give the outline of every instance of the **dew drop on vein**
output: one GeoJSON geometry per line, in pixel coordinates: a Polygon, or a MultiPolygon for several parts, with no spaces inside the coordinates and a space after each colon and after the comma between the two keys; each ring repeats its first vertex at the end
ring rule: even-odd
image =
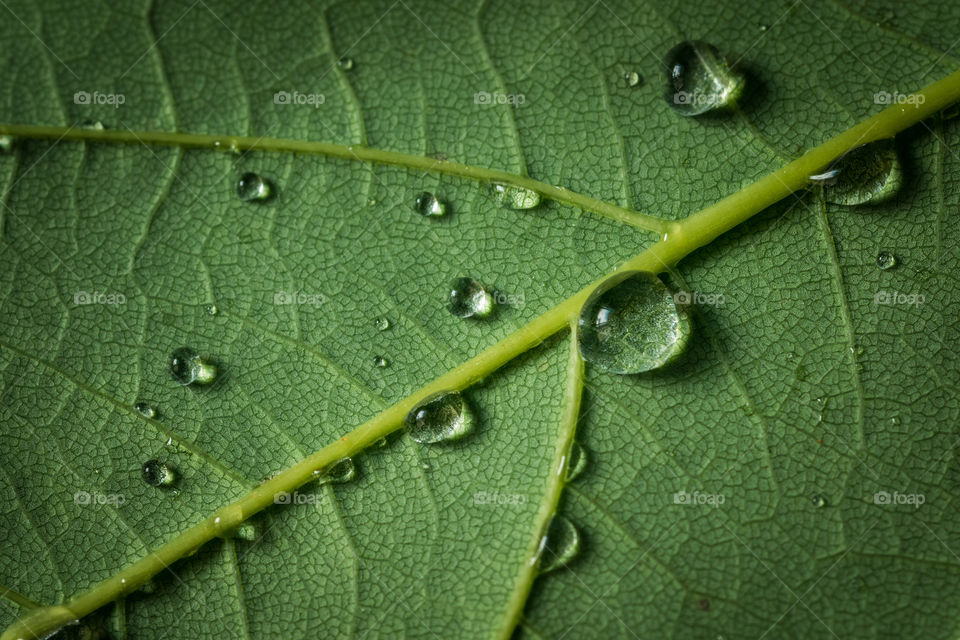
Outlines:
{"type": "Polygon", "coordinates": [[[542,537],[531,563],[537,565],[540,573],[546,573],[563,567],[570,563],[578,554],[580,549],[580,534],[576,527],[565,517],[555,514],[551,519],[546,531],[542,537]]]}
{"type": "Polygon", "coordinates": [[[881,203],[890,199],[899,191],[903,180],[902,169],[893,139],[882,139],[853,149],[833,162],[822,172],[810,177],[811,181],[822,186],[824,199],[828,202],[845,206],[851,206],[881,203]]]}
{"type": "Polygon", "coordinates": [[[190,347],[182,347],[177,349],[171,354],[170,369],[174,380],[182,385],[207,385],[214,381],[217,375],[217,367],[207,360],[201,357],[197,351],[190,347]]]}
{"type": "Polygon", "coordinates": [[[138,402],[134,405],[134,409],[140,414],[146,418],[151,419],[156,418],[157,412],[155,408],[149,404],[141,401],[142,402],[138,402]]]}
{"type": "Polygon", "coordinates": [[[528,210],[533,209],[539,206],[541,202],[541,195],[535,191],[517,186],[498,183],[492,183],[491,189],[496,200],[500,205],[512,210],[528,210]]]}
{"type": "Polygon", "coordinates": [[[489,316],[494,307],[494,299],[492,293],[479,282],[469,277],[459,277],[452,282],[450,288],[448,309],[454,315],[461,318],[483,318],[489,316]]]}
{"type": "Polygon", "coordinates": [[[413,440],[424,445],[458,440],[468,434],[473,429],[473,415],[460,393],[456,391],[442,391],[428,397],[409,412],[404,421],[407,432],[413,440]]]}
{"type": "Polygon", "coordinates": [[[344,71],[349,71],[353,69],[355,65],[354,60],[350,57],[342,57],[338,59],[337,64],[338,68],[344,71]]]}
{"type": "Polygon", "coordinates": [[[573,480],[579,476],[587,466],[587,456],[584,448],[579,442],[574,441],[566,457],[563,471],[565,472],[565,480],[569,482],[573,480]]]}
{"type": "Polygon", "coordinates": [[[667,54],[663,62],[668,74],[665,98],[669,106],[677,113],[684,116],[695,116],[733,105],[742,93],[746,79],[738,72],[730,67],[723,53],[711,44],[701,41],[685,41],[673,47],[667,54]]]}
{"type": "Polygon", "coordinates": [[[268,199],[272,194],[273,189],[270,181],[256,173],[249,172],[243,174],[238,181],[237,186],[237,194],[240,199],[245,202],[262,201],[268,199]]]}
{"type": "Polygon", "coordinates": [[[337,461],[324,470],[318,470],[313,473],[320,478],[321,484],[337,484],[349,482],[355,479],[357,473],[355,464],[352,458],[346,457],[337,461]]]}
{"type": "Polygon", "coordinates": [[[581,357],[588,363],[608,372],[622,375],[635,374],[660,368],[676,360],[683,352],[688,344],[692,328],[688,307],[677,300],[676,295],[656,274],[641,271],[626,271],[614,275],[596,288],[584,304],[578,317],[577,338],[581,357]]]}

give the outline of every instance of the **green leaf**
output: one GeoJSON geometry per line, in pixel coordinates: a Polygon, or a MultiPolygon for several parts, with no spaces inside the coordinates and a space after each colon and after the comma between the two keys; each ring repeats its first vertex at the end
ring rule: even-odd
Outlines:
{"type": "MultiPolygon", "coordinates": [[[[878,91],[904,97],[955,70],[953,19],[959,11],[947,1],[907,10],[893,2],[723,5],[171,2],[67,5],[7,0],[0,36],[7,99],[0,101],[0,124],[58,127],[20,140],[0,158],[0,626],[92,590],[124,595],[83,622],[118,637],[508,637],[522,610],[521,636],[558,637],[950,637],[957,635],[957,121],[934,115],[897,138],[905,186],[886,204],[855,209],[824,204],[815,192],[792,195],[685,259],[670,273],[678,287],[695,293],[693,346],[675,368],[629,378],[586,369],[582,410],[577,359],[566,335],[556,333],[583,289],[647,247],[684,247],[663,255],[670,264],[710,238],[707,222],[722,216],[728,227],[796,188],[759,180],[804,151],[880,112],[878,91]],[[477,428],[454,445],[417,445],[403,433],[356,456],[357,478],[345,485],[313,482],[298,488],[299,504],[271,506],[251,518],[258,536],[216,539],[155,576],[146,593],[108,582],[142,559],[189,539],[199,522],[220,533],[250,515],[223,506],[287,484],[302,459],[331,461],[398,427],[398,418],[442,371],[465,386],[477,428]],[[686,37],[709,40],[747,69],[740,110],[701,118],[679,118],[662,100],[660,56],[686,37]],[[534,579],[530,564],[546,522],[558,510],[580,528],[581,554],[566,567],[534,579]],[[446,285],[456,276],[469,275],[513,299],[490,319],[455,319],[445,308],[446,285]],[[530,213],[500,209],[477,179],[531,177],[551,199],[530,213]],[[214,358],[221,374],[208,389],[179,387],[169,375],[169,355],[184,344],[214,358]],[[589,466],[573,483],[556,480],[560,458],[577,428],[589,466]],[[251,170],[269,178],[278,192],[266,202],[242,202],[235,195],[239,175],[251,170]],[[139,477],[146,459],[162,459],[178,470],[175,491],[150,487],[139,477]],[[445,219],[424,219],[413,211],[413,198],[432,190],[451,204],[445,219]],[[676,228],[677,221],[745,187],[748,195],[676,228]],[[242,153],[215,151],[206,135],[238,139],[242,153]],[[657,245],[646,230],[686,230],[657,245]],[[879,250],[898,256],[898,267],[880,271],[879,250]],[[151,421],[133,409],[140,400],[158,409],[151,421]],[[105,132],[66,128],[101,121],[105,132]]],[[[864,137],[900,130],[914,106],[858,130],[864,137]]]]}

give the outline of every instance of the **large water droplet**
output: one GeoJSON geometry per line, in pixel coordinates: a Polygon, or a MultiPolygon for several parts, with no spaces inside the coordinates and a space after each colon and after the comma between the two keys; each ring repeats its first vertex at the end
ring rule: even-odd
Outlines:
{"type": "Polygon", "coordinates": [[[877,256],[876,261],[877,267],[883,270],[889,270],[897,265],[897,259],[895,255],[889,252],[881,251],[877,256]]]}
{"type": "Polygon", "coordinates": [[[733,104],[741,94],[745,83],[744,77],[730,68],[723,54],[715,47],[703,41],[685,41],[672,48],[668,53],[664,61],[668,73],[667,86],[665,97],[669,105],[678,113],[685,116],[694,116],[733,104]]]}
{"type": "Polygon", "coordinates": [[[444,391],[430,396],[409,412],[405,419],[405,425],[411,438],[422,444],[429,444],[460,439],[472,429],[473,418],[469,408],[458,391],[444,391]]]}
{"type": "Polygon", "coordinates": [[[434,194],[429,192],[422,192],[416,197],[414,208],[416,212],[425,217],[439,217],[445,215],[446,211],[446,204],[434,194]]]}
{"type": "Polygon", "coordinates": [[[574,525],[563,516],[554,515],[551,519],[546,532],[541,539],[535,558],[539,568],[540,573],[545,573],[565,566],[576,557],[580,549],[580,534],[574,525]]]}
{"type": "Polygon", "coordinates": [[[151,459],[144,463],[141,470],[144,481],[152,487],[169,486],[176,480],[176,474],[174,470],[166,464],[155,459],[151,459]]]}
{"type": "Polygon", "coordinates": [[[341,70],[348,71],[353,69],[355,65],[354,60],[350,57],[342,57],[337,60],[337,65],[341,70]]]}
{"type": "Polygon", "coordinates": [[[828,202],[848,206],[879,203],[888,200],[898,192],[903,180],[901,164],[892,139],[885,139],[857,147],[835,161],[822,173],[811,177],[812,181],[822,183],[824,199],[828,202]]]}
{"type": "Polygon", "coordinates": [[[585,450],[580,443],[574,441],[567,456],[566,461],[565,477],[566,481],[572,481],[581,474],[587,465],[587,455],[585,450]]]}
{"type": "Polygon", "coordinates": [[[534,191],[512,185],[494,183],[491,188],[498,203],[509,209],[516,210],[527,210],[535,208],[540,204],[541,200],[540,194],[534,191]]]}
{"type": "Polygon", "coordinates": [[[377,330],[382,331],[387,330],[390,326],[390,322],[388,318],[384,317],[379,317],[374,320],[374,325],[377,330]]]}
{"type": "Polygon", "coordinates": [[[494,304],[493,296],[484,286],[474,279],[466,277],[460,277],[453,281],[450,288],[449,309],[452,314],[461,318],[477,317],[482,318],[487,316],[492,312],[494,304]]]}
{"type": "Polygon", "coordinates": [[[216,366],[204,359],[193,349],[189,347],[182,347],[171,353],[170,368],[174,380],[183,385],[195,384],[202,385],[209,384],[216,378],[217,372],[216,366]]]}
{"type": "Polygon", "coordinates": [[[691,333],[691,322],[686,305],[678,305],[673,293],[657,275],[649,272],[629,271],[614,275],[595,289],[585,303],[578,318],[577,337],[581,356],[587,362],[609,372],[619,374],[635,374],[659,368],[674,360],[683,352],[691,333]]]}
{"type": "Polygon", "coordinates": [[[155,408],[147,403],[143,402],[138,402],[134,405],[134,409],[143,416],[149,419],[152,419],[156,417],[157,413],[155,408]]]}
{"type": "Polygon", "coordinates": [[[272,184],[265,178],[255,173],[249,172],[242,175],[237,184],[237,195],[243,201],[260,201],[268,199],[272,193],[272,184]]]}
{"type": "Polygon", "coordinates": [[[331,483],[336,484],[349,482],[356,478],[356,467],[352,458],[347,457],[340,460],[331,465],[325,472],[321,472],[321,481],[324,483],[331,483]]]}

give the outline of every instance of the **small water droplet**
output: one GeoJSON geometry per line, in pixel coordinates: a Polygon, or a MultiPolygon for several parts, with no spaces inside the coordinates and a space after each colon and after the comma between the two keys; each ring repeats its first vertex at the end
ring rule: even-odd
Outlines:
{"type": "Polygon", "coordinates": [[[377,330],[382,331],[387,330],[390,326],[390,322],[388,318],[384,317],[379,317],[374,320],[374,325],[377,330]]]}
{"type": "Polygon", "coordinates": [[[814,182],[822,185],[824,198],[827,202],[847,206],[879,203],[888,200],[896,194],[902,183],[902,169],[893,139],[885,139],[869,143],[856,148],[837,159],[825,172],[810,177],[814,182]]]}
{"type": "Polygon", "coordinates": [[[826,497],[820,494],[812,496],[811,500],[815,507],[820,508],[826,507],[828,503],[826,497]]]}
{"type": "Polygon", "coordinates": [[[447,208],[445,203],[434,194],[429,192],[422,192],[416,197],[414,208],[416,212],[425,217],[439,217],[445,215],[447,208]]]}
{"type": "Polygon", "coordinates": [[[256,541],[260,536],[260,528],[255,523],[247,521],[243,523],[234,530],[232,534],[233,538],[246,541],[256,541]]]}
{"type": "Polygon", "coordinates": [[[204,359],[193,349],[189,347],[180,347],[171,354],[170,368],[173,379],[182,385],[196,384],[201,385],[209,384],[216,378],[217,372],[216,366],[204,359]]]}
{"type": "Polygon", "coordinates": [[[149,419],[152,419],[156,417],[157,413],[154,407],[144,402],[138,402],[134,405],[134,409],[143,416],[149,419]]]}
{"type": "Polygon", "coordinates": [[[352,481],[356,476],[356,467],[352,458],[346,457],[332,464],[325,472],[321,472],[323,484],[330,483],[336,484],[352,481]]]}
{"type": "Polygon", "coordinates": [[[640,75],[635,71],[629,71],[624,74],[624,79],[626,86],[631,87],[636,87],[641,83],[642,79],[640,75]]]}
{"type": "Polygon", "coordinates": [[[668,53],[664,61],[668,74],[665,98],[674,111],[685,116],[694,116],[731,105],[737,100],[743,90],[745,80],[743,76],[731,69],[723,54],[711,44],[701,41],[685,41],[672,48],[668,53]]]}
{"type": "Polygon", "coordinates": [[[494,306],[493,296],[484,286],[474,279],[467,277],[460,277],[451,282],[448,309],[454,315],[461,318],[468,318],[473,317],[482,318],[490,315],[494,306]]]}
{"type": "Polygon", "coordinates": [[[388,439],[385,437],[383,437],[371,444],[371,446],[377,448],[385,448],[388,444],[388,439]]]}
{"type": "Polygon", "coordinates": [[[540,573],[546,573],[565,566],[576,557],[580,549],[580,534],[574,525],[564,517],[559,515],[554,515],[551,519],[546,532],[541,539],[535,558],[540,573]]]}
{"type": "Polygon", "coordinates": [[[411,438],[422,445],[455,440],[463,437],[472,429],[473,423],[472,413],[458,391],[443,391],[430,396],[409,412],[405,419],[405,425],[411,438]]]}
{"type": "Polygon", "coordinates": [[[899,426],[901,423],[901,419],[897,416],[892,416],[890,420],[890,424],[893,426],[899,426]]]}
{"type": "Polygon", "coordinates": [[[152,487],[169,486],[176,480],[176,472],[166,464],[152,458],[144,463],[141,470],[144,481],[152,487]]]}
{"type": "Polygon", "coordinates": [[[104,125],[101,121],[85,120],[80,125],[81,128],[92,130],[106,130],[104,125]]]}
{"type": "Polygon", "coordinates": [[[762,24],[758,25],[758,27],[761,32],[766,32],[769,28],[769,26],[765,24],[762,24]]]}
{"type": "Polygon", "coordinates": [[[0,153],[10,153],[13,149],[15,141],[13,137],[8,135],[0,135],[0,153]]]}
{"type": "Polygon", "coordinates": [[[566,462],[566,473],[565,478],[568,482],[573,480],[579,476],[587,466],[587,455],[585,450],[579,442],[574,441],[570,449],[566,462]]]}
{"type": "Polygon", "coordinates": [[[686,348],[692,329],[687,305],[677,304],[674,294],[656,274],[639,271],[626,271],[614,275],[594,290],[582,307],[578,320],[577,337],[581,356],[585,361],[606,371],[618,374],[634,374],[660,368],[676,359],[686,348]]]}
{"type": "Polygon", "coordinates": [[[898,261],[895,255],[886,251],[882,251],[878,253],[876,260],[877,267],[883,270],[888,270],[896,266],[898,261]]]}
{"type": "Polygon", "coordinates": [[[268,199],[272,193],[272,185],[268,180],[258,174],[251,172],[247,172],[242,175],[237,184],[237,194],[240,199],[245,202],[256,201],[262,201],[268,199]]]}
{"type": "Polygon", "coordinates": [[[341,70],[348,71],[354,69],[354,60],[350,57],[342,57],[337,60],[337,65],[341,70]]]}
{"type": "Polygon", "coordinates": [[[369,206],[374,206],[379,202],[375,199],[373,198],[369,198],[371,199],[368,199],[367,204],[369,206]]]}
{"type": "Polygon", "coordinates": [[[219,311],[218,307],[214,304],[210,304],[205,307],[205,309],[206,313],[210,315],[216,315],[220,312],[219,311]]]}
{"type": "Polygon", "coordinates": [[[535,191],[511,185],[495,183],[491,187],[495,198],[500,205],[512,210],[529,210],[537,207],[541,202],[541,195],[535,191]]]}
{"type": "Polygon", "coordinates": [[[381,356],[375,356],[373,359],[374,366],[380,368],[387,367],[389,363],[385,357],[381,356]]]}

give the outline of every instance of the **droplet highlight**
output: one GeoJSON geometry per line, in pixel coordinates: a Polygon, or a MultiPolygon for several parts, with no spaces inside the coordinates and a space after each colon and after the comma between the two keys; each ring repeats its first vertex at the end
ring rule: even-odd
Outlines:
{"type": "Polygon", "coordinates": [[[170,361],[170,369],[174,380],[182,385],[205,385],[211,383],[217,376],[217,367],[200,356],[198,352],[190,347],[181,347],[172,353],[170,361]]]}
{"type": "Polygon", "coordinates": [[[496,200],[500,205],[512,210],[528,210],[533,209],[539,206],[541,202],[541,197],[539,193],[535,191],[512,185],[498,183],[494,183],[491,187],[493,193],[496,200]]]}
{"type": "Polygon", "coordinates": [[[676,113],[686,116],[695,116],[729,106],[735,103],[742,93],[745,83],[744,77],[730,67],[724,55],[714,45],[701,41],[685,41],[672,48],[665,57],[664,64],[668,74],[665,96],[667,102],[676,113]]]}
{"type": "Polygon", "coordinates": [[[249,172],[242,175],[237,184],[237,196],[244,202],[261,201],[268,199],[272,194],[273,189],[271,183],[265,178],[255,173],[249,172]]]}
{"type": "Polygon", "coordinates": [[[677,302],[675,295],[655,273],[638,271],[629,271],[614,275],[595,289],[583,306],[578,319],[577,338],[581,356],[586,362],[611,373],[624,375],[635,374],[660,368],[675,360],[684,350],[689,341],[692,326],[687,306],[677,302]]]}
{"type": "Polygon", "coordinates": [[[474,425],[471,411],[460,393],[456,391],[443,391],[430,396],[409,412],[405,419],[405,426],[411,438],[422,445],[457,440],[468,434],[474,425]]]}
{"type": "Polygon", "coordinates": [[[176,479],[176,474],[174,470],[166,464],[155,459],[152,459],[145,462],[142,466],[141,471],[143,479],[149,486],[156,487],[168,486],[174,483],[176,479]]]}
{"type": "Polygon", "coordinates": [[[452,282],[450,288],[448,309],[454,315],[461,318],[469,318],[473,317],[482,318],[488,316],[493,311],[494,303],[493,295],[480,282],[468,277],[459,277],[452,282]]]}
{"type": "Polygon", "coordinates": [[[810,177],[813,182],[822,185],[824,199],[828,202],[845,206],[851,206],[880,203],[888,200],[896,194],[902,185],[903,175],[899,157],[892,138],[869,143],[856,148],[836,160],[824,172],[810,177]]]}
{"type": "Polygon", "coordinates": [[[882,270],[888,270],[894,268],[897,264],[897,259],[895,255],[886,251],[882,251],[877,254],[876,263],[877,267],[882,270]]]}
{"type": "Polygon", "coordinates": [[[446,203],[434,194],[429,192],[422,192],[416,197],[414,205],[414,210],[421,215],[425,217],[440,217],[445,215],[447,210],[446,203]]]}
{"type": "Polygon", "coordinates": [[[579,531],[569,520],[562,516],[554,515],[551,519],[546,532],[541,539],[535,558],[540,573],[546,573],[563,567],[569,564],[579,553],[581,541],[579,531]]]}

